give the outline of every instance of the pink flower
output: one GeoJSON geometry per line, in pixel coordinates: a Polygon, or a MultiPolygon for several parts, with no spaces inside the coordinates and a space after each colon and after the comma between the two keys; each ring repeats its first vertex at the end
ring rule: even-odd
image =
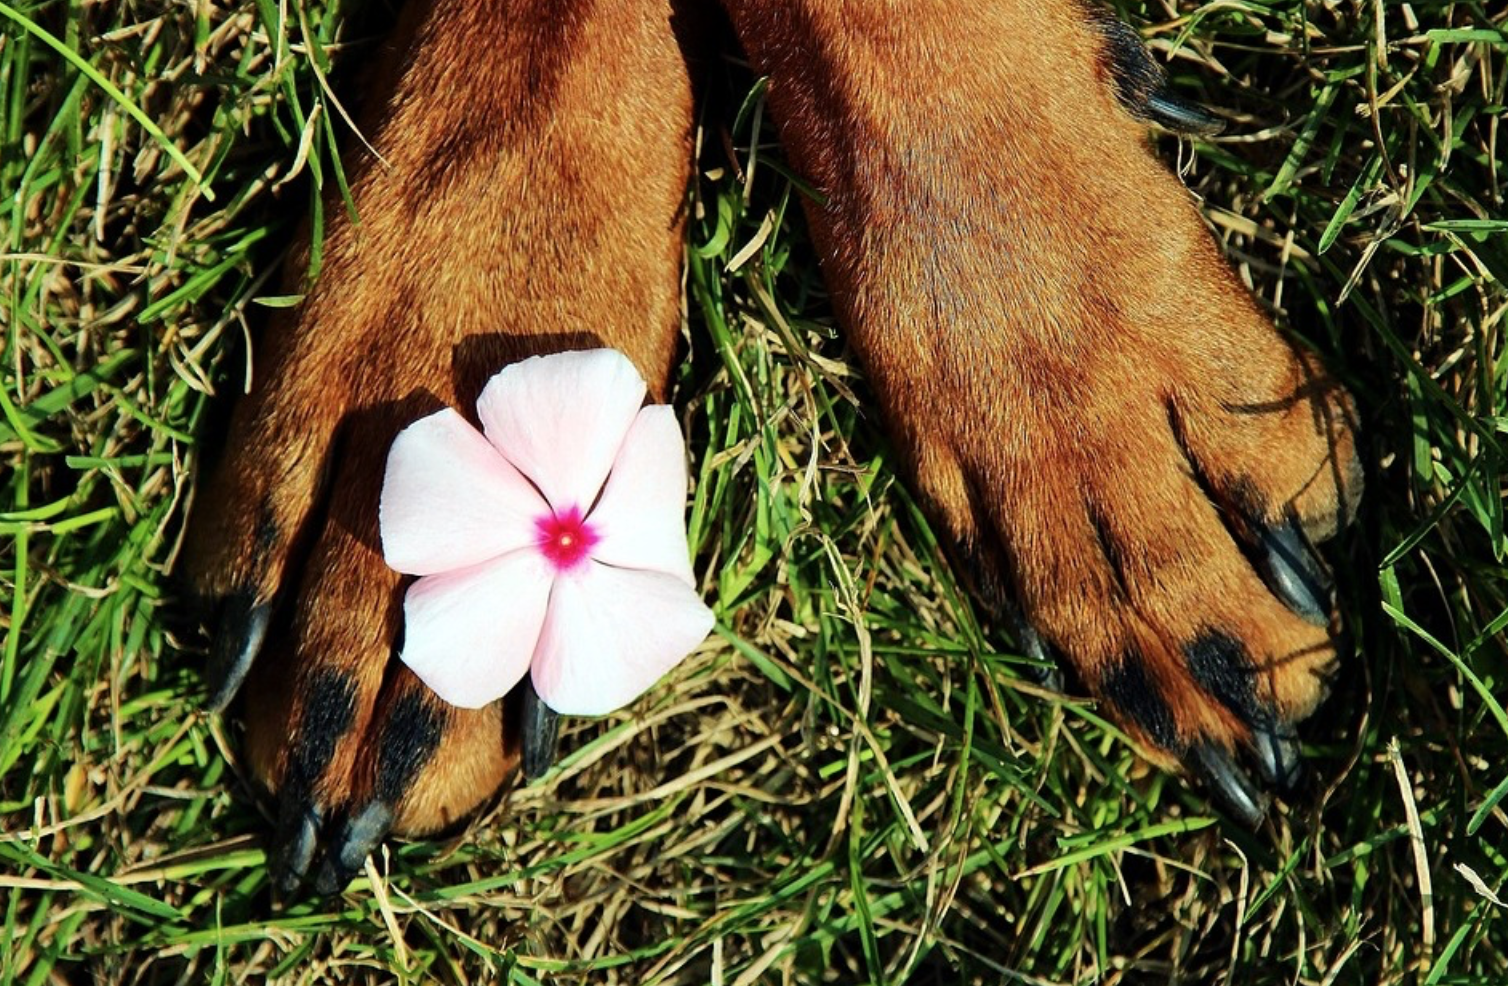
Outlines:
{"type": "Polygon", "coordinates": [[[475,709],[496,700],[530,673],[539,698],[557,714],[602,715],[635,700],[689,653],[710,631],[714,617],[695,592],[684,523],[687,479],[684,440],[669,406],[642,406],[647,386],[627,358],[612,349],[539,356],[507,367],[490,380],[477,402],[481,434],[450,408],[421,419],[399,434],[390,452],[380,506],[382,552],[391,568],[420,577],[407,592],[402,660],[444,700],[475,709]]]}

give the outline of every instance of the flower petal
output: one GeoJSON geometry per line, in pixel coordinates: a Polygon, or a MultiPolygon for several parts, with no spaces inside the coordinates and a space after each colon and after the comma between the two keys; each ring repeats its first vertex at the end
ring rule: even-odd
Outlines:
{"type": "Polygon", "coordinates": [[[428,575],[465,568],[534,543],[536,519],[550,510],[528,481],[453,409],[445,409],[411,424],[397,436],[390,451],[380,502],[380,529],[384,558],[390,567],[407,574],[428,575]]]}
{"type": "Polygon", "coordinates": [[[527,672],[541,632],[551,591],[552,574],[536,552],[517,551],[466,570],[421,578],[409,588],[404,605],[404,642],[400,658],[445,701],[464,708],[481,708],[507,693],[527,672]]]}
{"type": "Polygon", "coordinates": [[[591,552],[591,557],[615,567],[665,572],[694,587],[687,539],[685,517],[687,477],[684,440],[672,409],[664,404],[642,408],[622,444],[601,497],[588,520],[601,539],[591,552]]]}
{"type": "Polygon", "coordinates": [[[714,623],[713,615],[687,583],[662,572],[626,570],[591,562],[578,573],[556,579],[531,670],[535,690],[547,706],[561,714],[602,715],[633,702],[704,640],[714,623]]]}
{"type": "Polygon", "coordinates": [[[507,366],[490,380],[478,400],[477,410],[488,440],[541,490],[552,507],[563,510],[576,505],[585,513],[596,499],[616,454],[643,401],[647,386],[633,364],[617,350],[599,349],[535,357],[507,366]]]}

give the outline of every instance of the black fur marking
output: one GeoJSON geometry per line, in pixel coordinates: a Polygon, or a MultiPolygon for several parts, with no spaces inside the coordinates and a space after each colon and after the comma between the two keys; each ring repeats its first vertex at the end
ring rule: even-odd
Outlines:
{"type": "Polygon", "coordinates": [[[395,808],[407,792],[415,777],[431,759],[440,743],[446,723],[446,717],[416,689],[402,694],[391,707],[381,732],[374,799],[395,808]]]}
{"type": "Polygon", "coordinates": [[[1185,656],[1191,673],[1202,688],[1242,719],[1252,729],[1251,748],[1257,768],[1263,779],[1285,793],[1293,791],[1303,777],[1303,766],[1297,740],[1290,725],[1280,722],[1271,708],[1257,697],[1256,686],[1257,670],[1244,646],[1232,637],[1213,630],[1185,648],[1185,656]]]}
{"type": "Polygon", "coordinates": [[[440,743],[446,722],[446,716],[418,691],[408,691],[401,695],[388,710],[378,742],[375,787],[372,798],[363,806],[347,814],[341,822],[338,834],[328,848],[315,884],[316,893],[327,896],[339,892],[361,868],[367,858],[390,830],[399,804],[407,793],[417,775],[431,760],[440,743]]]}
{"type": "Polygon", "coordinates": [[[314,803],[314,788],[332,758],[340,738],[349,730],[355,714],[355,687],[349,675],[325,669],[314,673],[303,689],[306,696],[301,717],[292,738],[292,750],[280,792],[278,827],[270,863],[279,888],[289,893],[300,883],[312,860],[315,840],[324,818],[325,807],[314,803]]]}
{"type": "Polygon", "coordinates": [[[1157,746],[1174,753],[1182,752],[1172,711],[1153,687],[1141,662],[1134,657],[1127,657],[1103,674],[1100,681],[1100,691],[1126,718],[1138,725],[1157,746]]]}
{"type": "Polygon", "coordinates": [[[1091,524],[1097,541],[1112,570],[1118,591],[1122,599],[1129,596],[1128,581],[1126,575],[1126,561],[1124,553],[1110,531],[1107,520],[1094,504],[1086,504],[1091,524]]]}
{"type": "Polygon", "coordinates": [[[1092,21],[1105,40],[1107,67],[1115,85],[1117,97],[1134,117],[1177,133],[1208,135],[1219,134],[1224,128],[1224,122],[1200,106],[1171,93],[1165,72],[1153,59],[1135,30],[1109,13],[1097,13],[1092,21]]]}
{"type": "MultiPolygon", "coordinates": [[[[983,541],[983,535],[971,539],[945,538],[942,542],[952,568],[960,577],[966,588],[980,600],[988,612],[996,616],[1011,609],[1010,596],[1001,580],[1006,568],[1002,551],[983,541]]],[[[982,500],[978,499],[971,489],[970,496],[973,517],[987,517],[982,500]]]]}
{"type": "MultiPolygon", "coordinates": [[[[1216,509],[1232,541],[1254,571],[1269,576],[1267,552],[1259,545],[1265,525],[1262,519],[1267,513],[1264,497],[1250,479],[1239,479],[1218,490],[1189,446],[1185,424],[1176,405],[1170,402],[1165,405],[1169,426],[1184,456],[1192,478],[1206,498],[1216,509]]],[[[1270,577],[1267,584],[1272,587],[1270,577]]]]}
{"type": "Polygon", "coordinates": [[[1184,648],[1185,659],[1192,675],[1201,687],[1250,726],[1268,726],[1273,720],[1272,712],[1258,699],[1256,691],[1256,669],[1243,643],[1221,631],[1209,631],[1184,648]]]}
{"type": "Polygon", "coordinates": [[[1007,608],[1007,618],[1023,655],[1033,662],[1022,669],[1028,679],[1043,687],[1056,692],[1063,692],[1065,688],[1061,655],[1030,623],[1018,606],[1012,603],[1007,608]]]}
{"type": "Polygon", "coordinates": [[[255,530],[255,556],[259,565],[265,565],[281,541],[281,528],[270,503],[264,502],[259,510],[257,524],[255,530]]]}
{"type": "Polygon", "coordinates": [[[222,605],[216,634],[211,648],[206,674],[209,690],[208,709],[215,712],[223,711],[236,695],[264,642],[271,615],[271,604],[259,603],[253,589],[243,588],[228,596],[222,605]]]}

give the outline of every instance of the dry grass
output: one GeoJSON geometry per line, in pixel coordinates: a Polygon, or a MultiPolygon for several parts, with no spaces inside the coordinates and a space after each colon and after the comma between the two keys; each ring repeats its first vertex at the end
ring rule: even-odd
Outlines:
{"type": "Polygon", "coordinates": [[[0,520],[0,915],[0,985],[75,982],[761,982],[1384,983],[1508,982],[1504,904],[1508,739],[1503,495],[1508,257],[1499,139],[1508,75],[1506,15],[1479,3],[1220,2],[1123,3],[1190,94],[1235,115],[1234,136],[1192,145],[1167,142],[1235,261],[1261,297],[1341,371],[1365,406],[1370,491],[1360,525],[1333,551],[1358,648],[1335,698],[1306,734],[1317,789],[1253,834],[1226,822],[1180,781],[1149,770],[1089,702],[1039,693],[1007,640],[980,623],[892,470],[828,311],[754,80],[725,65],[726,110],[708,110],[689,262],[693,344],[678,385],[699,454],[691,536],[721,618],[719,633],[662,690],[608,723],[576,726],[563,768],[449,842],[392,845],[343,897],[272,908],[263,865],[265,822],[235,770],[234,740],[199,713],[201,640],[185,623],[170,580],[199,445],[242,377],[234,343],[257,329],[291,225],[340,172],[333,145],[350,137],[316,72],[358,62],[371,37],[321,7],[218,0],[97,4],[5,0],[0,6],[0,481],[8,494],[0,520]],[[139,108],[208,180],[212,202],[126,106],[139,108]]]}

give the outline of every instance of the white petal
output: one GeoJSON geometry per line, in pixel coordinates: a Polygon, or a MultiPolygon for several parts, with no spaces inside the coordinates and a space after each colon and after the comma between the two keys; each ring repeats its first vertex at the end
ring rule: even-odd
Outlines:
{"type": "Polygon", "coordinates": [[[633,364],[617,350],[599,349],[534,357],[505,367],[486,385],[476,406],[488,440],[541,490],[552,507],[562,510],[576,505],[585,514],[598,496],[616,454],[643,401],[647,386],[633,364]]]}
{"type": "Polygon", "coordinates": [[[411,424],[398,435],[389,454],[379,509],[383,554],[388,566],[406,574],[425,575],[462,569],[534,543],[536,520],[550,511],[536,490],[481,434],[452,409],[445,409],[411,424]]]}
{"type": "Polygon", "coordinates": [[[560,714],[602,715],[633,702],[694,649],[713,627],[713,615],[687,583],[665,573],[618,569],[593,562],[574,573],[556,579],[531,671],[534,687],[545,704],[560,714]]]}
{"type": "Polygon", "coordinates": [[[671,407],[662,405],[642,408],[623,442],[599,502],[588,519],[601,540],[590,552],[593,558],[615,567],[659,571],[675,576],[689,586],[694,585],[687,540],[685,519],[687,479],[685,443],[671,407]]]}
{"type": "Polygon", "coordinates": [[[464,708],[480,708],[509,692],[527,672],[543,627],[553,576],[543,559],[533,550],[517,551],[466,570],[421,578],[410,587],[404,603],[404,641],[400,658],[445,701],[464,708]]]}

